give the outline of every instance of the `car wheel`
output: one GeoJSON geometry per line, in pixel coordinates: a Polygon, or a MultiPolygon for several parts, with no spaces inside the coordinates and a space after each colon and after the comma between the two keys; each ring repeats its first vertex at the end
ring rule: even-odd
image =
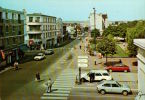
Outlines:
{"type": "Polygon", "coordinates": [[[124,72],[127,72],[127,70],[124,70],[124,72]]]}
{"type": "Polygon", "coordinates": [[[40,59],[37,59],[39,58],[35,59],[37,61],[40,59]]]}
{"type": "Polygon", "coordinates": [[[85,82],[85,79],[83,78],[81,78],[81,82],[85,82]]]}
{"type": "Polygon", "coordinates": [[[103,96],[105,94],[105,90],[100,90],[100,92],[103,96]]]}
{"type": "Polygon", "coordinates": [[[123,91],[122,93],[125,97],[126,95],[127,97],[128,93],[127,91],[123,91]]]}
{"type": "Polygon", "coordinates": [[[109,72],[112,72],[111,68],[110,70],[109,68],[109,72]]]}
{"type": "Polygon", "coordinates": [[[105,79],[100,80],[103,81],[107,79],[105,79]]]}

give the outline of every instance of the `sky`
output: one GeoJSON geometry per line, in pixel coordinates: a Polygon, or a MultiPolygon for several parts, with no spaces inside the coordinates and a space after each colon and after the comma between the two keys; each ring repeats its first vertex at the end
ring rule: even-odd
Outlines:
{"type": "Polygon", "coordinates": [[[27,13],[42,13],[47,15],[59,17],[63,19],[65,21],[81,21],[88,20],[89,15],[91,11],[92,11],[95,6],[96,10],[96,13],[104,13],[108,15],[108,19],[111,21],[123,21],[134,20],[138,20],[145,19],[145,0],[0,0],[0,6],[4,8],[16,10],[19,10],[26,9],[27,13]]]}

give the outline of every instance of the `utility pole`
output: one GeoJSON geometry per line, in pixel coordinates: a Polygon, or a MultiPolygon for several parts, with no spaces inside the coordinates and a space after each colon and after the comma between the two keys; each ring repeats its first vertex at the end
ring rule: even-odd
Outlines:
{"type": "MultiPolygon", "coordinates": [[[[96,12],[95,8],[93,8],[94,12],[94,31],[96,28],[96,12]]],[[[96,33],[94,33],[94,37],[95,45],[95,52],[96,50],[96,33]]]]}
{"type": "Polygon", "coordinates": [[[96,12],[95,8],[93,8],[94,12],[94,30],[96,27],[96,17],[95,14],[96,16],[96,12]]]}

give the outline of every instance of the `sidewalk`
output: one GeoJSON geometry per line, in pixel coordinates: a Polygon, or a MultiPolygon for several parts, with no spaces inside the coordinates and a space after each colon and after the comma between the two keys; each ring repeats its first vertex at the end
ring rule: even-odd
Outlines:
{"type": "MultiPolygon", "coordinates": [[[[123,64],[128,65],[130,68],[131,72],[127,73],[114,72],[112,73],[111,74],[114,80],[118,81],[123,84],[124,84],[124,83],[129,85],[133,91],[137,91],[138,87],[138,82],[137,84],[138,79],[137,74],[137,66],[132,64],[134,63],[132,62],[136,62],[137,60],[137,58],[112,58],[108,58],[108,62],[112,63],[119,62],[120,59],[122,60],[123,64]]],[[[81,49],[80,51],[79,46],[77,47],[78,49],[77,51],[79,55],[87,55],[89,58],[89,66],[86,68],[82,68],[82,72],[88,72],[89,70],[96,69],[103,69],[101,70],[105,69],[104,64],[106,60],[106,58],[99,59],[98,55],[96,56],[91,56],[87,53],[84,51],[85,45],[85,40],[82,40],[84,41],[79,44],[80,46],[81,44],[81,49]],[[96,64],[95,66],[95,62],[96,60],[96,64]]],[[[97,84],[93,85],[90,85],[89,87],[93,87],[97,84]]],[[[89,85],[84,85],[84,87],[88,87],[88,86],[89,85]]],[[[86,43],[87,45],[89,40],[86,43]]],[[[90,83],[85,83],[88,84],[90,83]]],[[[84,82],[83,84],[85,84],[84,82]]],[[[83,86],[82,84],[81,86],[83,86]]]]}

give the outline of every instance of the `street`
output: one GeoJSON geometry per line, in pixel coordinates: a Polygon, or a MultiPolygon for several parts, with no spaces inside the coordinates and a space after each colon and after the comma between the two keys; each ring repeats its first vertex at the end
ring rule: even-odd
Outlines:
{"type": "MultiPolygon", "coordinates": [[[[129,96],[124,96],[121,94],[108,94],[102,95],[97,93],[96,87],[97,83],[96,82],[92,83],[86,82],[80,85],[75,84],[76,76],[78,73],[77,63],[77,59],[76,59],[78,55],[86,55],[86,52],[83,51],[83,47],[82,47],[81,51],[79,48],[80,44],[83,46],[83,43],[80,42],[80,40],[74,40],[73,42],[63,47],[55,49],[55,53],[52,55],[48,55],[45,60],[39,61],[32,61],[24,63],[19,65],[20,69],[16,71],[13,69],[1,74],[0,77],[1,85],[0,83],[1,93],[1,99],[4,100],[11,100],[12,96],[14,100],[18,100],[22,99],[27,100],[41,100],[39,99],[46,100],[54,100],[58,99],[73,100],[77,99],[82,100],[86,100],[90,99],[92,100],[96,100],[96,98],[99,100],[109,100],[113,99],[118,100],[133,100],[136,94],[133,90],[133,94],[129,94],[129,96]],[[44,85],[47,80],[51,77],[54,82],[53,86],[52,87],[52,93],[46,93],[46,86],[44,85]],[[35,81],[35,75],[38,71],[40,73],[41,81],[39,82],[35,81]],[[76,50],[71,48],[76,47],[76,50]]],[[[129,85],[132,89],[136,89],[137,87],[136,78],[134,79],[132,78],[138,76],[134,73],[112,73],[110,74],[114,77],[112,78],[121,82],[121,83],[125,83],[129,85]]],[[[98,67],[94,66],[94,62],[93,64],[95,58],[90,56],[89,59],[89,65],[92,66],[81,70],[87,72],[91,69],[104,69],[104,68],[101,63],[97,65],[98,67]]],[[[97,63],[100,62],[98,59],[97,63]]],[[[104,57],[102,61],[104,61],[104,57]]],[[[131,69],[135,70],[134,68],[131,69]]]]}
{"type": "Polygon", "coordinates": [[[71,59],[66,61],[65,60],[65,54],[67,54],[69,52],[70,48],[74,47],[79,41],[78,40],[74,40],[74,41],[67,45],[63,47],[55,49],[55,53],[52,55],[48,55],[45,60],[39,61],[32,61],[24,63],[19,65],[20,69],[15,71],[16,70],[12,69],[8,71],[1,74],[0,75],[0,96],[2,100],[12,100],[13,97],[13,100],[39,100],[41,95],[45,92],[46,88],[43,86],[44,84],[48,79],[50,77],[54,80],[61,71],[65,69],[67,65],[71,62],[71,59]],[[36,82],[35,79],[35,75],[39,71],[42,82],[36,82]]]}

